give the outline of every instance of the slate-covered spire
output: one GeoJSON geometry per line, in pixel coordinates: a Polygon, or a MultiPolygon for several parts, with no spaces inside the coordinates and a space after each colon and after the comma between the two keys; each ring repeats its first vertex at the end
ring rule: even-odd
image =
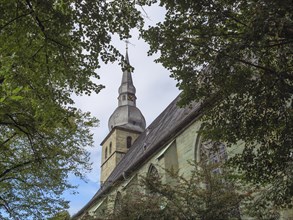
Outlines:
{"type": "Polygon", "coordinates": [[[124,60],[123,70],[124,68],[121,84],[118,91],[119,93],[118,101],[118,106],[127,105],[136,106],[136,95],[135,97],[136,90],[133,84],[132,75],[130,71],[130,64],[128,55],[128,51],[126,48],[125,62],[124,60]]]}
{"type": "Polygon", "coordinates": [[[130,64],[129,60],[128,51],[128,43],[126,46],[126,53],[125,60],[126,64],[130,65],[128,64],[130,64]]]}
{"type": "Polygon", "coordinates": [[[130,130],[142,132],[145,130],[146,123],[144,117],[140,111],[136,106],[136,90],[133,84],[132,75],[130,68],[130,64],[128,54],[128,49],[126,46],[126,53],[123,68],[123,72],[121,84],[118,91],[119,92],[118,101],[118,106],[114,112],[109,119],[108,125],[110,131],[117,126],[125,128],[130,130]]]}

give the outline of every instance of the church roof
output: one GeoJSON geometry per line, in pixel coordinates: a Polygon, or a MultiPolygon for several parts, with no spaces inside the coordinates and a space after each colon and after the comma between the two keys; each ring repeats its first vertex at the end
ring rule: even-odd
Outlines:
{"type": "Polygon", "coordinates": [[[146,124],[145,119],[140,110],[135,106],[128,105],[124,105],[122,106],[118,106],[112,114],[108,122],[110,132],[113,128],[118,127],[123,127],[130,130],[139,132],[143,132],[145,130],[146,124]]]}
{"type": "Polygon", "coordinates": [[[139,168],[142,164],[154,154],[162,148],[170,141],[184,128],[189,124],[198,118],[201,114],[203,107],[200,103],[194,103],[187,107],[183,108],[178,107],[177,103],[180,98],[180,94],[176,99],[172,101],[169,105],[148,127],[136,140],[132,146],[129,150],[117,165],[103,185],[90,201],[73,217],[73,219],[78,217],[84,213],[95,201],[100,198],[106,193],[110,190],[112,185],[119,180],[130,175],[134,171],[139,168]]]}

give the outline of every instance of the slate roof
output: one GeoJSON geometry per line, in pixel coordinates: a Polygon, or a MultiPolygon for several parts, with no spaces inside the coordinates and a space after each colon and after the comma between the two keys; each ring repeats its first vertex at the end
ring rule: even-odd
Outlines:
{"type": "Polygon", "coordinates": [[[200,103],[194,103],[187,107],[183,108],[179,108],[177,105],[180,95],[172,101],[169,105],[149,126],[136,140],[133,144],[129,150],[121,160],[107,179],[103,186],[99,190],[93,197],[78,213],[74,215],[72,219],[75,219],[79,217],[91,207],[94,203],[99,198],[110,190],[112,185],[117,181],[121,179],[126,176],[127,178],[134,171],[140,167],[140,165],[168,143],[179,132],[187,125],[199,117],[202,111],[203,107],[200,103]]]}

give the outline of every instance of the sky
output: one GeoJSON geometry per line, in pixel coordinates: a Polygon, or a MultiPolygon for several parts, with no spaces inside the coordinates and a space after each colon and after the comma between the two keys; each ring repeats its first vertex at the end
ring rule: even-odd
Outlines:
{"type": "MultiPolygon", "coordinates": [[[[103,84],[106,88],[102,90],[99,94],[94,94],[87,96],[74,97],[75,105],[83,111],[88,111],[100,121],[98,128],[91,129],[94,135],[94,148],[87,148],[91,154],[92,171],[86,175],[88,180],[84,182],[72,176],[69,177],[69,181],[78,186],[76,195],[69,191],[65,192],[64,197],[71,202],[69,204],[70,207],[68,211],[72,215],[76,213],[92,198],[99,188],[101,152],[101,148],[100,144],[109,132],[108,127],[108,119],[118,105],[118,89],[120,85],[122,77],[122,71],[118,63],[109,63],[106,65],[101,65],[100,69],[96,70],[100,77],[99,84],[103,84]]],[[[134,67],[134,71],[132,75],[134,85],[136,88],[137,106],[141,111],[145,118],[148,126],[168,105],[180,93],[176,87],[176,81],[168,76],[171,74],[159,64],[154,62],[154,59],[159,56],[147,56],[147,52],[149,47],[142,39],[138,39],[138,34],[135,30],[131,32],[133,37],[129,39],[130,43],[128,49],[130,64],[134,67]]],[[[153,25],[164,17],[164,10],[157,6],[155,7],[144,8],[148,16],[146,20],[147,25],[153,25]]],[[[122,54],[125,54],[126,48],[126,43],[114,37],[113,44],[119,49],[122,54]]]]}

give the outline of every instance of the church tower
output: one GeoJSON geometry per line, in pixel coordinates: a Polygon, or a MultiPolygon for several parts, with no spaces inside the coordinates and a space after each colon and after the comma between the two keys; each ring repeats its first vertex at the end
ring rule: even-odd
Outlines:
{"type": "Polygon", "coordinates": [[[128,52],[126,48],[126,53],[124,67],[121,84],[118,91],[119,92],[118,101],[118,106],[110,117],[108,123],[109,133],[106,137],[101,144],[102,148],[101,173],[100,181],[102,185],[106,180],[118,163],[128,150],[131,146],[135,139],[145,130],[146,124],[145,119],[140,110],[136,106],[136,90],[133,84],[131,73],[129,69],[130,62],[129,64],[128,52]]]}

